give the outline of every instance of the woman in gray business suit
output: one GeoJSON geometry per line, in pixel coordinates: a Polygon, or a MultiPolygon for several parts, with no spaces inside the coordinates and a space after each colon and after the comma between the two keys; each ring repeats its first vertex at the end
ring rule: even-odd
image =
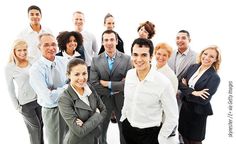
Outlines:
{"type": "Polygon", "coordinates": [[[100,132],[101,134],[99,125],[103,120],[106,114],[106,110],[105,106],[96,92],[92,86],[87,82],[88,76],[87,67],[84,61],[78,58],[74,58],[68,63],[67,68],[67,73],[70,83],[68,87],[61,95],[58,102],[59,111],[66,122],[69,128],[68,133],[64,141],[67,144],[93,144],[97,143],[100,132]]]}
{"type": "Polygon", "coordinates": [[[206,123],[208,115],[212,115],[213,113],[211,106],[210,101],[212,97],[216,92],[220,82],[220,78],[217,73],[217,71],[219,68],[221,60],[221,56],[217,46],[212,45],[201,51],[199,57],[198,64],[191,65],[183,77],[182,81],[180,83],[179,87],[182,93],[183,97],[183,104],[180,111],[179,122],[179,127],[178,129],[183,138],[185,144],[201,144],[204,139],[205,139],[206,123]]]}

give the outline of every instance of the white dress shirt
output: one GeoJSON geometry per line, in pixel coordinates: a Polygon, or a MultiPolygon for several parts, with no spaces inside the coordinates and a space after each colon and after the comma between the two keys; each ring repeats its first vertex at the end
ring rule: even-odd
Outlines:
{"type": "Polygon", "coordinates": [[[50,29],[46,28],[41,25],[41,31],[40,29],[39,33],[35,31],[34,32],[30,25],[30,23],[23,31],[22,30],[18,36],[18,38],[23,39],[27,42],[28,46],[28,50],[29,54],[28,52],[29,57],[31,57],[35,60],[39,59],[41,55],[41,53],[38,47],[39,42],[39,38],[38,38],[41,33],[52,33],[50,29]]]}
{"type": "Polygon", "coordinates": [[[83,95],[79,94],[73,86],[71,85],[72,88],[78,96],[79,98],[80,99],[89,106],[90,106],[90,104],[88,98],[89,96],[92,92],[88,85],[86,84],[84,87],[84,91],[83,95]]]}
{"type": "Polygon", "coordinates": [[[97,56],[98,52],[98,47],[96,39],[94,35],[93,34],[86,31],[82,31],[81,33],[83,37],[83,42],[85,57],[85,61],[87,65],[87,66],[91,66],[92,58],[92,57],[97,56]]]}
{"type": "Polygon", "coordinates": [[[75,51],[73,55],[74,56],[68,55],[64,50],[62,53],[63,57],[65,57],[69,60],[70,60],[78,56],[82,56],[81,55],[79,52],[75,51]]]}
{"type": "Polygon", "coordinates": [[[206,70],[210,68],[210,67],[206,69],[201,71],[200,73],[200,71],[201,65],[196,72],[192,75],[188,82],[189,87],[193,89],[194,89],[196,83],[204,73],[206,70]]]}
{"type": "Polygon", "coordinates": [[[130,123],[132,127],[143,128],[147,128],[156,126],[160,126],[162,119],[162,111],[164,110],[165,116],[166,114],[166,119],[161,128],[160,133],[163,136],[167,139],[177,125],[178,121],[178,108],[176,98],[174,97],[175,93],[168,78],[159,72],[158,73],[155,66],[148,73],[144,80],[140,81],[136,73],[136,69],[132,69],[128,71],[125,82],[124,95],[125,99],[124,100],[124,105],[122,111],[121,122],[127,118],[130,123]]]}

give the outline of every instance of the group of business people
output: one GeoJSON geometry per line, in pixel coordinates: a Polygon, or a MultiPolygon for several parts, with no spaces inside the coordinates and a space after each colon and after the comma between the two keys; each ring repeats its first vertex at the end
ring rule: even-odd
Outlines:
{"type": "MultiPolygon", "coordinates": [[[[189,44],[191,40],[188,31],[183,30],[179,31],[176,38],[177,50],[173,52],[171,47],[166,43],[160,43],[155,47],[150,39],[153,38],[155,25],[148,21],[138,27],[139,38],[135,39],[131,47],[131,57],[116,49],[121,40],[116,32],[109,28],[102,33],[102,45],[104,50],[100,55],[93,57],[86,57],[86,53],[81,34],[74,32],[63,32],[56,38],[48,31],[42,31],[41,24],[38,35],[39,39],[33,41],[38,41],[40,54],[34,55],[29,44],[24,38],[16,40],[13,45],[9,61],[6,68],[6,76],[9,92],[15,106],[23,116],[30,135],[30,142],[36,144],[44,144],[43,131],[43,125],[45,129],[47,142],[50,144],[56,144],[65,143],[72,144],[83,143],[90,144],[98,143],[107,144],[106,137],[109,124],[112,114],[116,119],[119,127],[121,144],[138,144],[147,143],[154,144],[179,143],[176,139],[176,133],[177,125],[180,134],[185,144],[199,144],[205,138],[206,124],[207,116],[213,114],[210,101],[217,89],[220,81],[217,71],[220,65],[221,59],[220,53],[216,45],[210,46],[202,50],[196,63],[196,53],[190,49],[189,44]],[[57,48],[57,42],[61,50],[56,57],[57,48]],[[18,87],[18,94],[16,94],[14,80],[18,87]],[[151,63],[153,56],[156,58],[156,64],[151,63]],[[179,104],[180,113],[179,115],[176,96],[179,104]]],[[[41,15],[41,10],[36,6],[29,7],[28,12],[32,19],[32,23],[37,23],[38,19],[41,15]]],[[[84,14],[80,12],[75,12],[75,24],[82,23],[79,18],[84,14]]],[[[38,27],[32,24],[31,29],[35,28],[36,32],[38,27]]],[[[108,15],[107,19],[114,16],[108,15]]]]}

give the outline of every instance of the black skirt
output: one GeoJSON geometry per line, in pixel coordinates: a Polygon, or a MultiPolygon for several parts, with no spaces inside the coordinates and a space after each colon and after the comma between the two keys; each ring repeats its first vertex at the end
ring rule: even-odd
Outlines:
{"type": "Polygon", "coordinates": [[[201,115],[194,112],[194,104],[192,103],[184,102],[181,108],[180,112],[179,121],[179,125],[178,130],[181,135],[185,138],[189,140],[200,141],[204,140],[205,139],[206,125],[207,119],[207,115],[201,115]]]}

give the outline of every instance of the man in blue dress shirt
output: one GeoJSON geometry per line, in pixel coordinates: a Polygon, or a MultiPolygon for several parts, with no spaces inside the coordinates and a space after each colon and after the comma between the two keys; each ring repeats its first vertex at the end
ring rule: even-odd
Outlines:
{"type": "Polygon", "coordinates": [[[63,57],[57,57],[55,56],[57,48],[56,38],[50,33],[44,33],[39,36],[39,48],[41,52],[42,56],[33,64],[30,70],[30,83],[32,87],[38,96],[37,101],[42,107],[42,116],[45,128],[46,136],[48,144],[62,144],[65,135],[68,129],[65,122],[61,116],[58,109],[58,101],[60,93],[66,88],[67,84],[66,85],[67,80],[66,73],[67,59],[63,57]]]}

